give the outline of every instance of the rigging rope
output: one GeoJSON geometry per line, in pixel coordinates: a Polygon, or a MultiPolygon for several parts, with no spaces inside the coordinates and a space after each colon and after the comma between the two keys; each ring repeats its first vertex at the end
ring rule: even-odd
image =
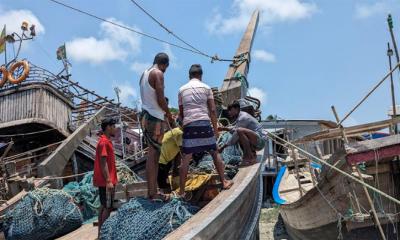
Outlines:
{"type": "Polygon", "coordinates": [[[190,48],[186,47],[167,41],[146,33],[139,31],[127,26],[111,21],[101,17],[95,15],[86,11],[84,11],[56,0],[48,0],[50,1],[64,7],[68,8],[72,10],[88,16],[103,22],[105,22],[126,30],[130,31],[143,36],[169,45],[177,48],[191,52],[197,54],[210,58],[211,58],[212,61],[232,61],[234,60],[220,59],[216,54],[215,56],[211,56],[202,52],[195,48],[191,45],[187,43],[171,32],[172,35],[176,37],[182,41],[187,45],[191,47],[190,48]]]}
{"type": "Polygon", "coordinates": [[[288,141],[285,140],[273,133],[266,131],[267,135],[267,137],[274,141],[275,141],[274,137],[275,138],[287,144],[288,145],[297,149],[301,152],[315,160],[327,166],[343,175],[360,184],[364,186],[372,191],[377,193],[391,201],[399,205],[400,205],[400,200],[397,199],[372,186],[362,181],[355,177],[340,169],[324,160],[323,160],[312,154],[304,150],[288,141]]]}

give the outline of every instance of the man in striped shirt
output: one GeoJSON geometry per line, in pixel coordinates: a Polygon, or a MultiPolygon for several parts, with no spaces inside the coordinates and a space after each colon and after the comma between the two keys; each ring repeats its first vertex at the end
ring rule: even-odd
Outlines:
{"type": "Polygon", "coordinates": [[[234,182],[225,179],[224,174],[224,169],[225,167],[220,155],[217,150],[216,140],[219,136],[217,122],[216,109],[211,88],[206,84],[202,82],[202,70],[201,65],[195,64],[190,67],[189,74],[190,81],[180,88],[178,98],[179,103],[180,117],[183,121],[183,142],[182,147],[183,153],[183,157],[180,169],[180,195],[184,196],[185,185],[188,169],[189,162],[192,157],[192,154],[203,152],[205,151],[210,153],[212,157],[224,189],[229,189],[234,182]]]}

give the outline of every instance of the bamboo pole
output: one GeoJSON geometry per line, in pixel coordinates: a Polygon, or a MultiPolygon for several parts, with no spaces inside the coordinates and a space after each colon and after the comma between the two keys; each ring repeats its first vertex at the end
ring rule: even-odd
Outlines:
{"type": "MultiPolygon", "coordinates": [[[[393,75],[392,73],[390,74],[391,90],[392,109],[392,119],[396,118],[397,117],[396,108],[395,92],[394,87],[393,75]]],[[[388,41],[387,46],[388,46],[387,53],[388,58],[389,62],[389,69],[391,72],[392,68],[392,60],[391,58],[393,54],[393,50],[390,48],[390,44],[388,41]]],[[[396,123],[393,127],[394,134],[398,134],[398,128],[396,123]]]]}

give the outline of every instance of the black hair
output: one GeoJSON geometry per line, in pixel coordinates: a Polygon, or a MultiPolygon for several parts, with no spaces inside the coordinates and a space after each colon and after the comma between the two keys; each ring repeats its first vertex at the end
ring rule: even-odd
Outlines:
{"type": "Polygon", "coordinates": [[[165,99],[167,103],[168,105],[169,103],[169,98],[167,97],[165,97],[165,99]]]}
{"type": "Polygon", "coordinates": [[[154,64],[168,65],[169,63],[169,57],[166,53],[160,52],[162,53],[158,53],[155,57],[153,63],[154,64]]]}
{"type": "Polygon", "coordinates": [[[228,106],[227,108],[229,112],[232,108],[233,108],[241,110],[240,109],[240,103],[237,101],[235,101],[229,105],[228,106]]]}
{"type": "Polygon", "coordinates": [[[116,124],[118,122],[115,119],[111,118],[104,118],[101,123],[101,128],[103,132],[106,130],[107,126],[111,126],[116,124]]]}
{"type": "Polygon", "coordinates": [[[190,67],[189,72],[189,78],[193,78],[195,76],[200,75],[200,77],[203,73],[202,68],[200,64],[194,64],[190,67]]]}

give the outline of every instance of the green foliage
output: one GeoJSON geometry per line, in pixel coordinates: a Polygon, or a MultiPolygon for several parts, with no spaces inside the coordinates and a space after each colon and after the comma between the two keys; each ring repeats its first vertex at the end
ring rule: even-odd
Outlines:
{"type": "Polygon", "coordinates": [[[171,114],[175,114],[179,112],[179,109],[172,107],[170,108],[169,109],[171,113],[171,114]]]}
{"type": "Polygon", "coordinates": [[[271,114],[267,116],[266,120],[271,121],[277,120],[277,115],[273,115],[271,114]]]}

